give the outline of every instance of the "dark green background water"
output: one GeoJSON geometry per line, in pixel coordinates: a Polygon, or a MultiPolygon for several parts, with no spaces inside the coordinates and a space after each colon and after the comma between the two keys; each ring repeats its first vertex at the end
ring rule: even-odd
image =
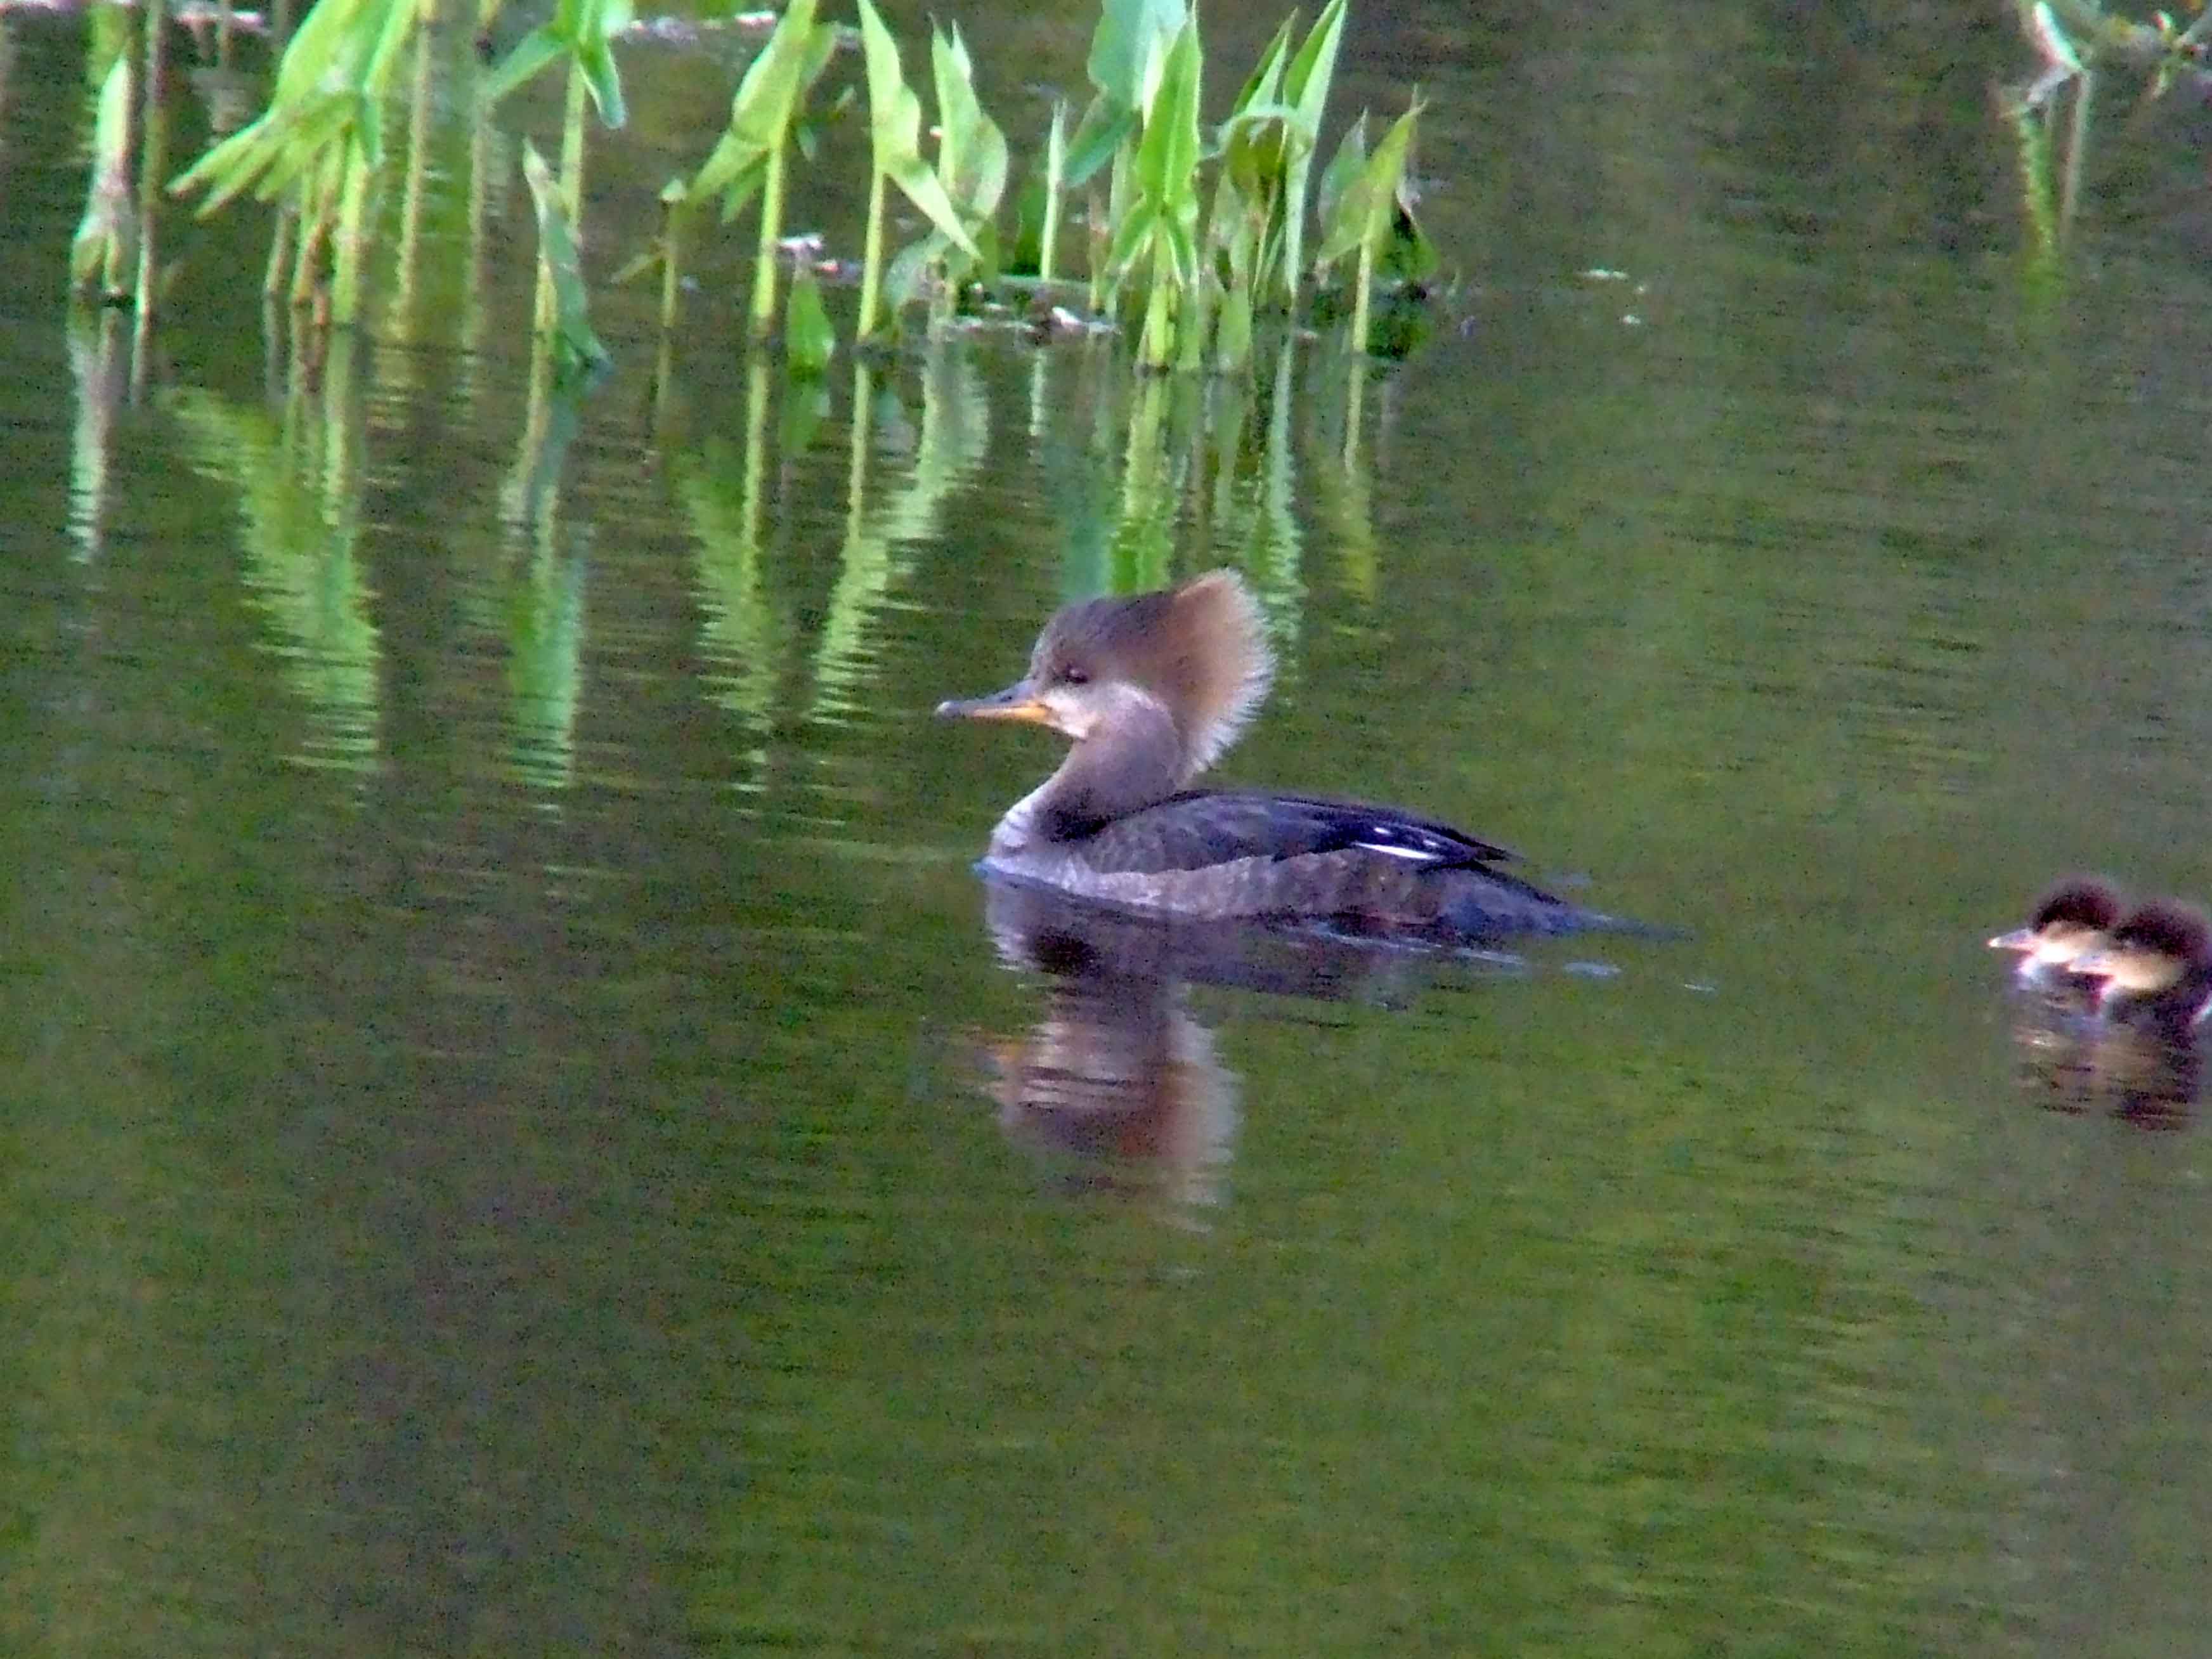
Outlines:
{"type": "MultiPolygon", "coordinates": [[[[733,236],[707,254],[664,398],[643,290],[601,301],[617,364],[538,495],[526,477],[527,204],[503,142],[473,157],[461,92],[441,92],[419,269],[309,396],[265,381],[256,213],[173,232],[185,262],[139,399],[110,397],[120,343],[67,331],[60,295],[87,126],[80,22],[1,14],[0,422],[0,1651],[33,1655],[533,1653],[2174,1655],[2200,1651],[2212,1487],[2206,1139],[2047,1111],[2020,1085],[1987,937],[2067,867],[2202,896],[2208,629],[2203,164],[2186,111],[2107,108],[2075,246],[2057,268],[2027,256],[2016,149],[1988,94],[2033,67],[2003,8],[1559,8],[1473,20],[1438,1],[1356,8],[1337,108],[1427,95],[1425,221],[1460,279],[1435,342],[1366,394],[1347,467],[1341,362],[1302,343],[1227,473],[1177,424],[1163,513],[1125,514],[1128,381],[1101,348],[989,335],[908,352],[856,438],[848,366],[803,445],[774,394],[763,465],[749,476],[733,236]],[[1523,848],[1539,873],[1691,938],[1559,948],[1383,1006],[1192,989],[1182,1033],[1212,1104],[1198,1170],[1040,1162],[991,1098],[990,1076],[1054,1006],[994,952],[969,866],[996,814],[1054,758],[1043,738],[932,723],[937,699],[1004,683],[1048,611],[1120,560],[1177,572],[1239,562],[1265,593],[1285,672],[1228,776],[1406,801],[1523,848]]],[[[731,82],[714,63],[641,46],[623,58],[637,124],[593,158],[595,270],[643,243],[660,181],[703,155],[731,82]]],[[[1087,25],[958,12],[1018,150],[1042,128],[1038,82],[1079,88],[1087,25]]],[[[857,133],[799,185],[798,218],[854,241],[857,133]]],[[[1225,90],[1273,18],[1208,20],[1225,90]]],[[[544,139],[554,98],[514,112],[544,139]]]]}

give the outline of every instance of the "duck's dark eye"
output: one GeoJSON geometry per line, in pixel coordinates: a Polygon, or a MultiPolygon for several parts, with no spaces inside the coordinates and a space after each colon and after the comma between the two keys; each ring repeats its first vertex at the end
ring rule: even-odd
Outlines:
{"type": "Polygon", "coordinates": [[[1091,677],[1086,669],[1078,666],[1069,666],[1062,670],[1060,678],[1063,684],[1073,686],[1081,686],[1089,684],[1091,677]]]}

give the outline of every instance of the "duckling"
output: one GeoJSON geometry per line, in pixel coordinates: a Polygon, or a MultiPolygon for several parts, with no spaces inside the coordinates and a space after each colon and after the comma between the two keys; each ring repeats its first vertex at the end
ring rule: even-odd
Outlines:
{"type": "Polygon", "coordinates": [[[2014,977],[2021,985],[2053,993],[2077,993],[2087,1000],[2098,988],[2098,976],[2084,973],[2080,965],[2083,957],[2103,947],[2122,913],[2123,901],[2115,885],[2100,876],[2076,874],[2059,879],[2039,898],[2026,926],[1990,939],[1988,946],[2020,953],[2014,977]]]}

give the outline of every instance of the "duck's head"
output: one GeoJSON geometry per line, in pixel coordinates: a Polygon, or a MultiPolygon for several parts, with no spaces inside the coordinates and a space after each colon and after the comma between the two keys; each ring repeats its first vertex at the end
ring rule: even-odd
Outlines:
{"type": "Polygon", "coordinates": [[[1174,587],[1129,597],[1095,599],[1066,606],[1051,618],[1036,642],[1027,674],[1014,684],[988,696],[944,701],[939,716],[1015,720],[1046,726],[1083,745],[1113,738],[1153,752],[1172,789],[1184,785],[1227,750],[1256,712],[1271,684],[1273,665],[1258,606],[1240,576],[1225,568],[1206,573],[1174,587]]]}

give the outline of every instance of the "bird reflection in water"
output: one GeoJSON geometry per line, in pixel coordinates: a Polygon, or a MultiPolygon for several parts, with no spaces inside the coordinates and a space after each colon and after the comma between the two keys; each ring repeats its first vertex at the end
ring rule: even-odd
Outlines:
{"type": "Polygon", "coordinates": [[[1212,1034],[1186,1006],[1192,983],[1314,1000],[1401,1006],[1425,985],[1517,969],[1517,957],[1469,950],[1446,957],[1318,930],[1260,928],[1248,923],[1162,919],[1115,911],[1031,884],[986,878],[986,924],[1002,962],[1040,978],[1043,1010],[1027,1034],[986,1045],[990,1075],[984,1081],[1007,1139],[1031,1153],[1051,1180],[1070,1191],[1111,1191],[1151,1200],[1181,1224],[1203,1225],[1205,1211],[1224,1200],[1240,1119],[1238,1077],[1219,1060],[1212,1034]]]}

